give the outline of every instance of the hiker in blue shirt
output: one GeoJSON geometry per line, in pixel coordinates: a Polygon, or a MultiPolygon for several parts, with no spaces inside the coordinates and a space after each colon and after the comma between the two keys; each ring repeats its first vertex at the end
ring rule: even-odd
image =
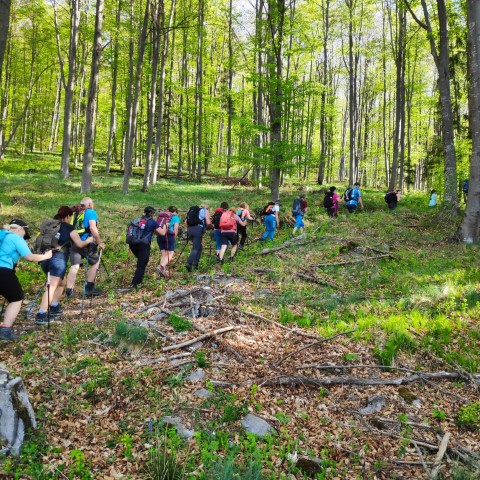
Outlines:
{"type": "Polygon", "coordinates": [[[169,278],[170,274],[170,265],[173,258],[176,244],[176,239],[178,235],[180,220],[177,207],[173,206],[169,206],[167,210],[171,215],[170,219],[168,222],[168,227],[166,235],[160,235],[157,237],[157,241],[161,254],[161,258],[159,266],[157,270],[160,274],[166,278],[169,278]]]}
{"type": "Polygon", "coordinates": [[[348,199],[346,199],[346,206],[349,213],[353,213],[357,210],[359,203],[363,211],[364,208],[361,191],[360,190],[360,185],[357,181],[354,185],[353,189],[352,189],[348,199]]]}
{"type": "Polygon", "coordinates": [[[280,203],[278,199],[274,202],[269,202],[262,213],[265,217],[265,231],[263,235],[259,239],[259,241],[264,241],[268,238],[273,242],[276,231],[277,225],[279,225],[279,219],[280,203]]]}
{"type": "Polygon", "coordinates": [[[0,327],[0,340],[5,341],[13,341],[19,337],[12,332],[12,326],[20,310],[24,295],[23,290],[15,273],[15,268],[17,263],[21,257],[30,262],[39,262],[50,259],[53,255],[51,250],[43,254],[33,254],[25,241],[30,238],[28,228],[28,224],[21,220],[13,220],[0,231],[0,294],[9,302],[6,309],[2,325],[0,327]]]}

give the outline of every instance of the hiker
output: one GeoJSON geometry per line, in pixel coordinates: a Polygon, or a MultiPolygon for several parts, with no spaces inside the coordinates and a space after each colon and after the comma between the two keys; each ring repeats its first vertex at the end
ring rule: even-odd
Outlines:
{"type": "Polygon", "coordinates": [[[324,202],[324,206],[329,217],[337,217],[338,213],[339,203],[344,200],[340,198],[336,190],[337,190],[335,186],[331,186],[325,194],[324,202]]]}
{"type": "Polygon", "coordinates": [[[89,244],[86,248],[81,249],[73,244],[70,251],[70,258],[71,266],[67,277],[65,294],[68,297],[72,296],[76,278],[82,260],[85,258],[90,266],[87,273],[87,282],[85,287],[85,294],[91,296],[97,296],[101,294],[101,290],[95,287],[95,280],[100,261],[100,257],[97,253],[97,249],[103,250],[105,245],[100,236],[98,228],[98,216],[94,208],[94,201],[89,197],[84,197],[79,204],[85,207],[83,222],[84,232],[80,233],[80,237],[83,242],[89,237],[93,237],[94,241],[89,244]]]}
{"type": "Polygon", "coordinates": [[[221,237],[220,220],[223,213],[228,210],[229,206],[227,202],[222,202],[219,208],[215,209],[214,215],[212,216],[213,234],[213,238],[215,242],[216,246],[216,262],[220,262],[220,256],[219,256],[221,248],[221,237]]]}
{"type": "Polygon", "coordinates": [[[151,243],[154,234],[166,236],[167,225],[161,226],[153,219],[153,215],[156,211],[155,207],[147,206],[144,210],[142,230],[141,239],[138,243],[128,245],[133,254],[137,259],[137,265],[131,283],[131,287],[136,287],[142,283],[146,268],[149,262],[151,247],[151,243]]]}
{"type": "Polygon", "coordinates": [[[174,255],[174,252],[176,244],[176,240],[180,223],[180,219],[178,215],[178,209],[174,206],[169,206],[167,210],[171,215],[170,219],[167,226],[166,235],[160,235],[157,237],[157,241],[161,254],[160,264],[158,270],[160,274],[167,278],[170,276],[169,268],[174,255]]]}
{"type": "Polygon", "coordinates": [[[52,250],[48,251],[43,254],[33,254],[28,246],[26,242],[30,237],[27,223],[19,219],[14,219],[0,231],[0,294],[8,301],[8,305],[5,310],[3,322],[0,326],[0,340],[5,341],[14,341],[19,337],[12,332],[12,326],[20,310],[24,295],[23,291],[15,272],[15,268],[18,261],[21,257],[30,262],[39,262],[52,258],[52,250]]]}
{"type": "Polygon", "coordinates": [[[61,222],[60,227],[56,236],[59,247],[53,251],[51,259],[40,262],[42,269],[46,274],[50,273],[49,283],[43,295],[38,313],[36,314],[35,323],[38,325],[43,325],[49,323],[49,316],[56,317],[63,313],[63,309],[59,304],[65,285],[65,275],[71,247],[75,245],[80,249],[85,247],[93,241],[93,237],[88,237],[82,242],[78,233],[70,222],[75,212],[69,206],[61,206],[57,212],[53,219],[61,222]]]}
{"type": "Polygon", "coordinates": [[[303,219],[308,207],[306,200],[306,194],[301,193],[298,198],[294,200],[292,207],[292,215],[295,219],[295,225],[291,235],[292,239],[294,237],[297,230],[299,230],[301,235],[305,226],[303,219]]]}
{"type": "Polygon", "coordinates": [[[245,222],[237,215],[237,211],[234,207],[223,212],[220,222],[221,238],[221,249],[219,255],[220,264],[224,262],[224,256],[229,243],[231,244],[230,260],[234,260],[233,259],[237,250],[238,237],[237,232],[237,225],[246,226],[245,222]]]}
{"type": "Polygon", "coordinates": [[[462,190],[464,202],[467,203],[468,198],[469,184],[469,179],[465,179],[462,186],[462,190]]]}
{"type": "Polygon", "coordinates": [[[192,243],[192,250],[187,260],[186,267],[187,271],[190,272],[194,269],[197,269],[200,259],[203,247],[202,246],[202,240],[206,228],[212,228],[212,226],[207,204],[202,204],[199,206],[192,206],[187,213],[187,216],[185,222],[187,226],[187,237],[192,243]]]}
{"type": "Polygon", "coordinates": [[[398,201],[400,200],[400,190],[398,189],[396,190],[387,192],[384,198],[385,202],[386,202],[389,209],[389,210],[393,210],[396,209],[398,201]]]}
{"type": "Polygon", "coordinates": [[[435,189],[432,189],[430,193],[429,207],[433,207],[437,206],[437,194],[435,189]]]}
{"type": "Polygon", "coordinates": [[[363,211],[364,207],[362,197],[360,189],[360,183],[356,182],[353,188],[348,188],[344,195],[344,198],[346,202],[346,207],[349,213],[354,213],[357,209],[359,203],[363,211]]]}
{"type": "Polygon", "coordinates": [[[249,205],[245,202],[241,202],[239,208],[236,213],[245,224],[243,225],[237,222],[237,233],[239,238],[238,249],[241,250],[243,249],[248,236],[247,231],[247,220],[253,221],[255,219],[251,215],[249,211],[249,205]]]}
{"type": "Polygon", "coordinates": [[[279,199],[274,202],[269,202],[264,208],[261,214],[265,216],[265,226],[266,230],[264,234],[259,238],[259,241],[265,241],[268,237],[273,242],[277,225],[279,225],[279,199]]]}

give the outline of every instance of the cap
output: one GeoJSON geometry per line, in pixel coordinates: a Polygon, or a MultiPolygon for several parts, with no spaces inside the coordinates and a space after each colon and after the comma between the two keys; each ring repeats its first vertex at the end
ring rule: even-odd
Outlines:
{"type": "Polygon", "coordinates": [[[149,214],[155,212],[156,210],[155,208],[151,206],[147,206],[146,208],[145,206],[144,212],[145,214],[149,214]]]}
{"type": "Polygon", "coordinates": [[[30,238],[28,227],[28,224],[22,220],[20,219],[14,219],[10,221],[10,225],[16,225],[22,227],[25,231],[24,239],[27,240],[30,238]]]}

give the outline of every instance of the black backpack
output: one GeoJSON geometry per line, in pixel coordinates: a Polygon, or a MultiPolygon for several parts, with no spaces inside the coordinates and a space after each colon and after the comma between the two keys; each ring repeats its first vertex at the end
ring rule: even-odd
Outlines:
{"type": "Polygon", "coordinates": [[[59,240],[60,234],[61,221],[54,219],[45,219],[40,226],[40,232],[35,241],[33,249],[34,253],[43,253],[49,250],[60,250],[59,240]]]}
{"type": "Polygon", "coordinates": [[[220,229],[220,221],[221,217],[224,212],[223,210],[221,211],[215,212],[213,216],[212,217],[212,223],[214,227],[214,229],[220,229]]]}
{"type": "Polygon", "coordinates": [[[353,198],[352,197],[353,189],[351,188],[347,188],[347,189],[343,195],[343,199],[348,202],[349,200],[350,202],[353,198]]]}
{"type": "Polygon", "coordinates": [[[273,214],[273,212],[272,211],[275,204],[273,202],[269,202],[263,209],[260,215],[264,216],[267,215],[273,214]]]}
{"type": "Polygon", "coordinates": [[[384,199],[387,204],[394,203],[396,202],[397,198],[396,192],[389,192],[385,195],[384,199]]]}
{"type": "Polygon", "coordinates": [[[201,208],[198,206],[191,206],[188,212],[187,213],[186,218],[187,224],[189,227],[198,225],[203,224],[203,222],[200,218],[200,212],[201,208]]]}
{"type": "Polygon", "coordinates": [[[147,223],[147,219],[143,216],[135,219],[131,221],[127,228],[126,237],[126,243],[130,245],[149,244],[152,238],[152,235],[145,235],[145,228],[147,223]]]}
{"type": "Polygon", "coordinates": [[[333,192],[326,192],[323,203],[323,206],[326,208],[331,208],[334,206],[333,197],[333,192]]]}

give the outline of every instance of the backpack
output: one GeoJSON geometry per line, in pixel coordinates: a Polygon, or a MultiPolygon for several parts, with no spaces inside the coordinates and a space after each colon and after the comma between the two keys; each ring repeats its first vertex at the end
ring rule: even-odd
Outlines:
{"type": "Polygon", "coordinates": [[[323,206],[326,208],[331,208],[334,206],[333,197],[333,192],[326,192],[323,203],[323,206]]]}
{"type": "Polygon", "coordinates": [[[131,221],[127,228],[126,237],[126,243],[130,245],[146,244],[150,243],[151,239],[151,235],[145,236],[145,228],[147,223],[147,219],[143,216],[135,219],[131,221]]]}
{"type": "Polygon", "coordinates": [[[345,192],[343,195],[343,199],[348,202],[349,201],[353,200],[352,193],[353,193],[353,189],[349,187],[345,192]]]}
{"type": "Polygon", "coordinates": [[[187,224],[189,227],[203,224],[203,222],[200,218],[200,212],[201,208],[198,206],[191,206],[188,212],[187,213],[186,218],[187,224]]]}
{"type": "Polygon", "coordinates": [[[84,205],[79,205],[72,207],[74,214],[71,218],[70,223],[78,234],[81,235],[85,233],[86,229],[84,225],[85,207],[84,205]]]}
{"type": "Polygon", "coordinates": [[[59,244],[61,221],[54,219],[45,219],[40,226],[40,232],[35,240],[33,249],[34,253],[43,253],[48,250],[58,250],[62,247],[59,244]]]}
{"type": "Polygon", "coordinates": [[[221,216],[219,225],[221,230],[236,230],[236,221],[234,217],[235,214],[233,212],[226,210],[221,216]]]}
{"type": "Polygon", "coordinates": [[[161,211],[158,216],[156,220],[160,227],[167,226],[171,219],[173,215],[171,212],[167,211],[161,211]]]}
{"type": "Polygon", "coordinates": [[[395,192],[389,192],[385,195],[384,199],[387,204],[393,203],[397,200],[395,192]]]}
{"type": "Polygon", "coordinates": [[[272,210],[274,206],[274,204],[270,203],[268,203],[263,209],[261,213],[262,216],[273,214],[273,212],[272,210]]]}
{"type": "Polygon", "coordinates": [[[469,188],[469,179],[466,179],[463,184],[462,189],[463,193],[466,193],[467,195],[469,188]]]}
{"type": "Polygon", "coordinates": [[[216,209],[214,214],[212,217],[212,224],[214,225],[214,229],[218,230],[219,228],[220,230],[220,222],[222,215],[224,212],[224,210],[220,208],[219,208],[217,209],[216,209]]]}
{"type": "Polygon", "coordinates": [[[292,205],[292,209],[291,211],[293,216],[302,215],[301,204],[302,203],[300,198],[296,198],[298,199],[295,199],[292,205]]]}
{"type": "Polygon", "coordinates": [[[244,209],[238,209],[236,213],[241,219],[243,222],[245,219],[246,218],[242,215],[244,214],[244,209]]]}

